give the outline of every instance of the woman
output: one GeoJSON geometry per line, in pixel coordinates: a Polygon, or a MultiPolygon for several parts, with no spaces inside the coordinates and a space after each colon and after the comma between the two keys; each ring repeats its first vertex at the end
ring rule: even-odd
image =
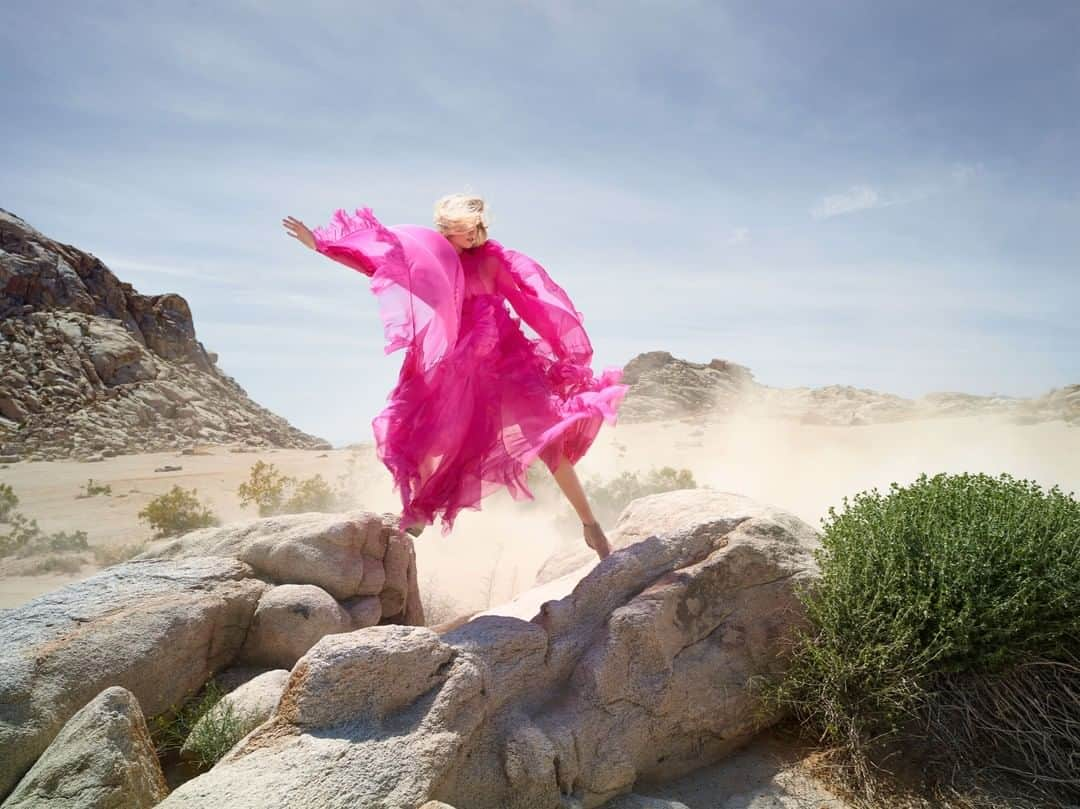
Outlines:
{"type": "Polygon", "coordinates": [[[610,553],[609,543],[594,515],[573,467],[594,441],[603,420],[614,425],[618,407],[627,391],[618,368],[606,369],[598,379],[591,370],[592,348],[578,312],[565,293],[534,260],[488,238],[485,201],[478,197],[455,193],[436,202],[434,229],[413,225],[383,226],[368,208],[336,211],[330,223],[313,231],[291,216],[282,220],[287,232],[308,247],[369,276],[379,303],[388,353],[405,347],[405,357],[388,405],[372,422],[379,456],[393,476],[403,502],[400,525],[415,535],[441,513],[444,535],[462,508],[479,509],[479,500],[504,485],[514,499],[533,498],[526,479],[528,466],[538,457],[544,462],[582,521],[585,542],[603,559],[610,553]],[[506,307],[506,302],[540,337],[529,339],[506,307]]]}

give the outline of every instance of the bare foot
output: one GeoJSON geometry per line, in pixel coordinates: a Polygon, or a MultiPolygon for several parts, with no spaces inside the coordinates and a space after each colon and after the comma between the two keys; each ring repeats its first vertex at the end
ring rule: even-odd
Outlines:
{"type": "Polygon", "coordinates": [[[598,523],[592,523],[590,524],[583,524],[584,537],[586,544],[597,552],[601,560],[607,558],[611,552],[611,548],[604,532],[598,523]]]}

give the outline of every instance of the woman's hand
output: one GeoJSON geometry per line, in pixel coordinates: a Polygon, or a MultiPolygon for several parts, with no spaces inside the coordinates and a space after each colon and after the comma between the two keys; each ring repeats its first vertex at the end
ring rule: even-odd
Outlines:
{"type": "Polygon", "coordinates": [[[288,216],[282,220],[282,223],[291,236],[297,239],[307,247],[314,250],[316,247],[314,236],[310,229],[299,220],[291,216],[288,216]]]}

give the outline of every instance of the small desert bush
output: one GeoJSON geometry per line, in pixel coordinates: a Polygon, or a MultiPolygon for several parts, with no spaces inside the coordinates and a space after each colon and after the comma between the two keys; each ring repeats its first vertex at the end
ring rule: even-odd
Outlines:
{"type": "Polygon", "coordinates": [[[270,516],[278,514],[292,514],[312,511],[331,512],[340,510],[344,507],[346,499],[344,491],[331,489],[330,485],[319,474],[301,481],[284,475],[273,465],[260,460],[252,466],[248,480],[240,485],[237,490],[242,506],[255,505],[260,516],[270,516]]]}
{"type": "Polygon", "coordinates": [[[660,469],[652,469],[648,473],[632,472],[625,472],[606,482],[595,479],[589,481],[584,487],[598,520],[605,524],[613,522],[627,505],[633,500],[649,495],[698,487],[690,469],[676,469],[672,467],[664,467],[660,469]]]}
{"type": "Polygon", "coordinates": [[[82,493],[75,499],[82,499],[104,494],[105,495],[111,495],[112,491],[111,486],[107,484],[103,485],[95,483],[92,478],[89,478],[87,483],[81,487],[82,493]]]}
{"type": "Polygon", "coordinates": [[[101,546],[95,545],[90,548],[95,561],[100,567],[107,567],[130,559],[146,549],[148,542],[144,541],[119,545],[101,546]]]}
{"type": "Polygon", "coordinates": [[[198,500],[196,489],[186,490],[175,484],[170,491],[153,499],[138,514],[139,518],[156,530],[155,538],[178,535],[196,529],[218,525],[219,521],[212,511],[198,500]]]}
{"type": "Polygon", "coordinates": [[[861,492],[838,513],[830,507],[818,556],[821,580],[801,593],[809,621],[792,646],[789,668],[781,681],[764,686],[765,703],[791,708],[807,728],[842,752],[861,795],[874,795],[882,756],[900,751],[909,762],[917,749],[922,775],[941,794],[968,795],[965,805],[982,805],[970,795],[1021,795],[1021,806],[1080,800],[1080,530],[1080,503],[1055,486],[1046,492],[1031,481],[977,474],[922,476],[907,488],[892,483],[888,494],[861,492]]]}
{"type": "Polygon", "coordinates": [[[221,709],[212,711],[226,694],[212,679],[203,689],[201,694],[178,707],[174,706],[166,713],[152,718],[150,723],[151,735],[159,758],[177,754],[185,746],[200,769],[209,769],[221,759],[247,732],[251,724],[248,718],[236,710],[231,703],[225,702],[221,709]]]}
{"type": "Polygon", "coordinates": [[[282,508],[284,513],[301,513],[310,511],[329,512],[336,510],[339,502],[339,494],[333,491],[320,474],[297,482],[291,495],[282,508]]]}
{"type": "Polygon", "coordinates": [[[76,573],[80,571],[84,563],[83,557],[76,555],[48,554],[39,559],[34,560],[33,564],[21,569],[19,573],[23,575],[42,575],[52,573],[76,573]]]}
{"type": "MultiPolygon", "coordinates": [[[[44,533],[34,519],[30,519],[17,510],[19,500],[12,487],[7,484],[0,484],[0,558],[10,556],[25,557],[49,554],[80,552],[89,548],[86,531],[44,533]]],[[[52,572],[46,570],[40,572],[52,572]]]]}
{"type": "Polygon", "coordinates": [[[0,523],[8,523],[14,513],[19,501],[12,487],[8,484],[0,483],[0,523]]]}
{"type": "MultiPolygon", "coordinates": [[[[664,467],[646,472],[626,472],[606,481],[595,476],[584,483],[583,487],[599,522],[606,526],[611,524],[631,501],[644,496],[671,491],[696,488],[697,484],[691,470],[664,467]]],[[[528,483],[538,502],[548,503],[563,497],[553,477],[543,463],[537,461],[528,470],[528,483]]],[[[575,520],[566,518],[568,528],[575,520]]]]}

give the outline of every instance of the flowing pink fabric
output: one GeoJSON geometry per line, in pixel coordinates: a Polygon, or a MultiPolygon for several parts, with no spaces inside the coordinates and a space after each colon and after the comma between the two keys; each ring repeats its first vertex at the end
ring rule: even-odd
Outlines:
{"type": "Polygon", "coordinates": [[[431,524],[439,515],[446,535],[462,508],[478,509],[482,498],[504,486],[514,499],[533,498],[526,481],[526,468],[538,457],[554,472],[563,454],[575,464],[591,446],[603,422],[616,424],[617,410],[627,391],[620,368],[607,368],[597,378],[591,369],[592,347],[578,312],[567,295],[537,262],[492,240],[458,255],[448,240],[434,229],[413,225],[383,226],[367,207],[350,214],[340,208],[327,226],[314,229],[317,251],[371,277],[371,291],[377,295],[388,353],[405,347],[407,353],[386,407],[372,422],[379,456],[393,476],[403,503],[400,525],[431,524]],[[530,340],[520,327],[523,320],[540,338],[530,340]]]}

